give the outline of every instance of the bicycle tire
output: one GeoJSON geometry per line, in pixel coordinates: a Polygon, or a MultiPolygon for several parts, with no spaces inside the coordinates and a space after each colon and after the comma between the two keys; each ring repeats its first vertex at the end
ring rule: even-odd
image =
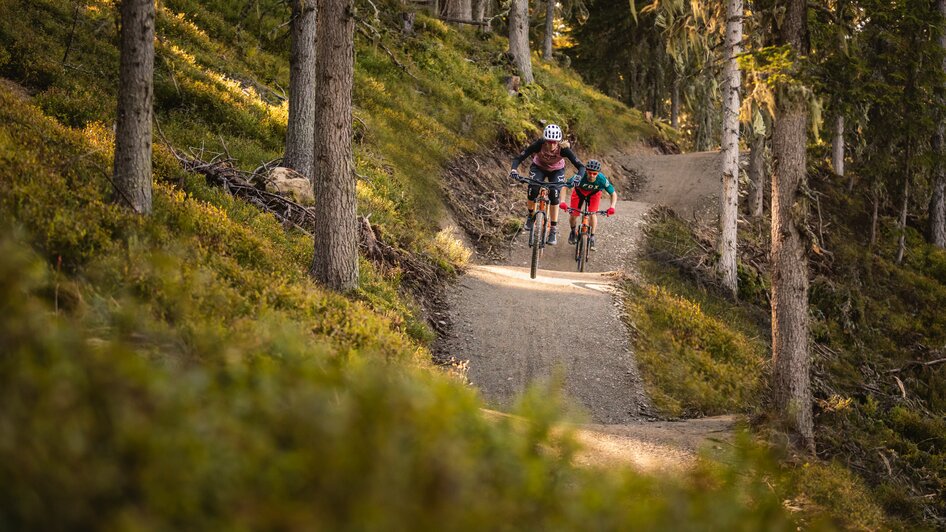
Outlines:
{"type": "Polygon", "coordinates": [[[533,233],[537,227],[539,230],[538,234],[533,235],[537,237],[532,248],[531,263],[530,276],[532,279],[536,278],[538,266],[538,262],[540,251],[544,246],[545,241],[546,223],[544,213],[537,212],[533,227],[533,233]],[[541,214],[541,223],[539,217],[541,214]]]}
{"type": "Polygon", "coordinates": [[[578,272],[584,272],[588,257],[589,237],[587,233],[583,233],[580,237],[578,244],[578,272]]]}

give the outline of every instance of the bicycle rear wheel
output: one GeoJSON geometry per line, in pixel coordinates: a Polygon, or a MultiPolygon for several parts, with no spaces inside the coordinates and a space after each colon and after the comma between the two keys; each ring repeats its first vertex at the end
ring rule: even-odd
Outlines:
{"type": "Polygon", "coordinates": [[[537,274],[538,261],[541,249],[545,246],[546,222],[545,213],[541,211],[537,211],[533,227],[533,231],[530,236],[533,242],[531,258],[531,264],[530,277],[534,279],[537,274]]]}
{"type": "Polygon", "coordinates": [[[588,258],[589,242],[589,237],[587,233],[583,233],[580,237],[578,244],[578,272],[584,272],[588,258]]]}

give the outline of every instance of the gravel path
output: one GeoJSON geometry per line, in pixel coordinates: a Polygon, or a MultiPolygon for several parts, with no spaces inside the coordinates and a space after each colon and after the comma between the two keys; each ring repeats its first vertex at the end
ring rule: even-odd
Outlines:
{"type": "MultiPolygon", "coordinates": [[[[576,460],[583,464],[602,467],[618,461],[646,470],[676,469],[692,462],[698,449],[728,439],[733,418],[726,416],[679,422],[648,422],[642,416],[648,404],[622,315],[621,299],[613,283],[633,271],[635,257],[642,238],[642,218],[655,202],[665,204],[687,217],[700,217],[712,214],[719,177],[719,154],[714,152],[671,156],[658,156],[619,154],[608,157],[612,164],[644,176],[647,181],[633,200],[618,202],[616,216],[599,219],[597,250],[584,273],[575,272],[574,247],[567,245],[567,218],[562,216],[563,231],[557,247],[546,247],[537,279],[529,279],[529,251],[526,234],[520,234],[513,243],[507,260],[501,263],[472,265],[449,298],[452,330],[443,347],[449,354],[469,361],[468,376],[492,408],[505,411],[530,384],[556,378],[574,405],[586,412],[594,424],[575,427],[585,449],[576,460]]],[[[607,173],[621,180],[621,168],[607,173]]]]}

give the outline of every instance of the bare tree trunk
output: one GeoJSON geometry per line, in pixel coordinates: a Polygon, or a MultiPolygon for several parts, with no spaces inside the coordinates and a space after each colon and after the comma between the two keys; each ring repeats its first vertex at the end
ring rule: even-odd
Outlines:
{"type": "Polygon", "coordinates": [[[530,84],[534,82],[531,60],[531,54],[529,44],[529,11],[528,0],[512,0],[509,15],[509,52],[513,59],[513,63],[524,84],[530,84]]]}
{"type": "Polygon", "coordinates": [[[480,0],[480,6],[479,11],[483,13],[482,20],[486,22],[486,25],[481,27],[484,33],[492,33],[493,30],[492,25],[492,21],[494,4],[494,0],[480,0]]]}
{"type": "Polygon", "coordinates": [[[873,248],[875,246],[877,238],[877,229],[879,213],[880,199],[880,192],[874,189],[873,196],[873,204],[871,224],[871,230],[869,242],[869,247],[873,248]]]}
{"type": "Polygon", "coordinates": [[[315,0],[291,0],[292,17],[290,28],[290,67],[289,112],[285,152],[283,166],[291,168],[311,179],[314,177],[313,172],[315,121],[316,108],[315,103],[316,86],[315,79],[316,13],[315,0]]]}
{"type": "Polygon", "coordinates": [[[314,254],[310,275],[319,282],[333,289],[346,290],[356,288],[359,279],[356,209],[356,179],[353,171],[352,148],[352,93],[354,62],[353,32],[354,28],[353,0],[318,0],[316,59],[317,109],[315,126],[314,173],[319,177],[312,182],[320,213],[314,231],[314,254]]]}
{"type": "Polygon", "coordinates": [[[670,117],[671,127],[675,128],[675,129],[679,127],[679,117],[680,95],[680,83],[679,74],[675,73],[673,83],[671,89],[671,113],[670,117]]]}
{"type": "MultiPolygon", "coordinates": [[[[896,257],[896,263],[901,265],[905,252],[906,243],[905,240],[907,227],[906,227],[909,208],[909,203],[910,185],[912,178],[912,150],[908,145],[906,156],[906,168],[902,198],[902,203],[899,221],[899,230],[898,247],[896,257]]],[[[908,143],[910,141],[908,136],[908,143]]]]}
{"type": "Polygon", "coordinates": [[[152,210],[152,141],[155,10],[154,0],[122,0],[121,5],[121,41],[119,87],[113,172],[118,202],[124,202],[138,214],[150,214],[152,210]]]}
{"type": "Polygon", "coordinates": [[[545,30],[543,54],[543,59],[550,62],[553,58],[553,42],[554,22],[555,0],[546,0],[546,11],[545,30]]]}
{"type": "Polygon", "coordinates": [[[488,0],[473,0],[472,8],[473,12],[473,20],[476,22],[482,22],[484,19],[488,0]]]}
{"type": "Polygon", "coordinates": [[[748,174],[749,172],[750,184],[749,199],[748,204],[750,216],[756,218],[762,216],[764,207],[764,192],[766,184],[765,165],[765,152],[766,146],[764,134],[754,133],[750,145],[750,156],[748,174]]]}
{"type": "MultiPolygon", "coordinates": [[[[812,400],[810,381],[807,244],[799,225],[806,223],[808,206],[799,191],[806,178],[806,137],[808,118],[806,102],[788,90],[779,90],[777,94],[777,105],[773,136],[776,166],[772,179],[772,222],[771,231],[773,390],[775,407],[790,429],[810,451],[814,451],[812,400]]],[[[789,44],[797,59],[807,53],[806,0],[783,0],[777,4],[787,7],[780,31],[780,44],[789,44]]]]}
{"type": "Polygon", "coordinates": [[[717,271],[723,285],[734,299],[738,294],[737,259],[737,230],[739,187],[739,138],[740,124],[739,119],[741,79],[737,59],[741,49],[742,33],[742,0],[727,0],[726,63],[724,69],[724,114],[722,134],[722,149],[723,157],[722,188],[720,210],[720,231],[717,249],[720,256],[717,271]]]}
{"type": "Polygon", "coordinates": [[[845,122],[843,114],[838,113],[835,118],[835,127],[832,142],[832,167],[835,174],[839,176],[844,176],[844,159],[845,147],[844,126],[845,122]]]}
{"type": "MultiPolygon", "coordinates": [[[[945,117],[939,113],[937,129],[933,141],[933,148],[932,191],[928,216],[929,220],[928,237],[932,244],[940,248],[946,248],[946,168],[944,168],[944,158],[946,158],[946,150],[944,150],[944,140],[946,140],[946,126],[944,122],[945,117]]],[[[937,5],[941,17],[946,18],[946,0],[938,0],[937,5]]],[[[936,94],[941,103],[946,99],[946,87],[939,86],[936,94]]],[[[941,31],[938,37],[941,49],[946,50],[946,32],[941,31]]],[[[946,59],[945,57],[941,68],[946,72],[946,59]]]]}
{"type": "Polygon", "coordinates": [[[456,20],[464,20],[469,21],[473,19],[472,5],[471,0],[447,0],[445,16],[456,20]]]}
{"type": "Polygon", "coordinates": [[[416,12],[413,7],[411,1],[407,0],[399,0],[402,26],[401,31],[402,35],[406,36],[410,36],[414,34],[414,28],[416,17],[416,12]]]}
{"type": "Polygon", "coordinates": [[[934,158],[932,171],[933,183],[928,215],[929,219],[928,236],[930,243],[940,248],[946,248],[946,169],[943,162],[944,152],[944,126],[941,121],[934,136],[932,144],[934,154],[934,158]]]}

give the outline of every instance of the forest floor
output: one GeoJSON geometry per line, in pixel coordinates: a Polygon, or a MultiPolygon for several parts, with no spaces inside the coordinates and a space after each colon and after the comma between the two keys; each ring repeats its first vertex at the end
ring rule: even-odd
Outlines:
{"type": "Polygon", "coordinates": [[[656,471],[686,467],[701,449],[720,450],[731,437],[734,415],[678,421],[654,421],[636,363],[624,315],[619,280],[636,275],[636,260],[643,236],[644,215],[655,205],[667,205],[685,217],[707,219],[715,210],[720,158],[717,152],[676,155],[651,155],[634,152],[612,154],[606,159],[615,170],[609,174],[619,189],[635,188],[632,198],[618,202],[616,216],[599,220],[597,249],[583,274],[576,271],[573,246],[567,244],[567,217],[562,216],[559,245],[545,248],[536,280],[529,277],[530,250],[524,230],[515,237],[505,258],[482,259],[470,267],[449,296],[451,329],[443,340],[443,350],[468,363],[468,377],[492,407],[506,411],[531,384],[559,382],[566,396],[592,423],[575,425],[577,439],[584,445],[576,460],[582,464],[605,466],[618,462],[656,471]],[[621,180],[638,179],[633,188],[621,180]]]}

